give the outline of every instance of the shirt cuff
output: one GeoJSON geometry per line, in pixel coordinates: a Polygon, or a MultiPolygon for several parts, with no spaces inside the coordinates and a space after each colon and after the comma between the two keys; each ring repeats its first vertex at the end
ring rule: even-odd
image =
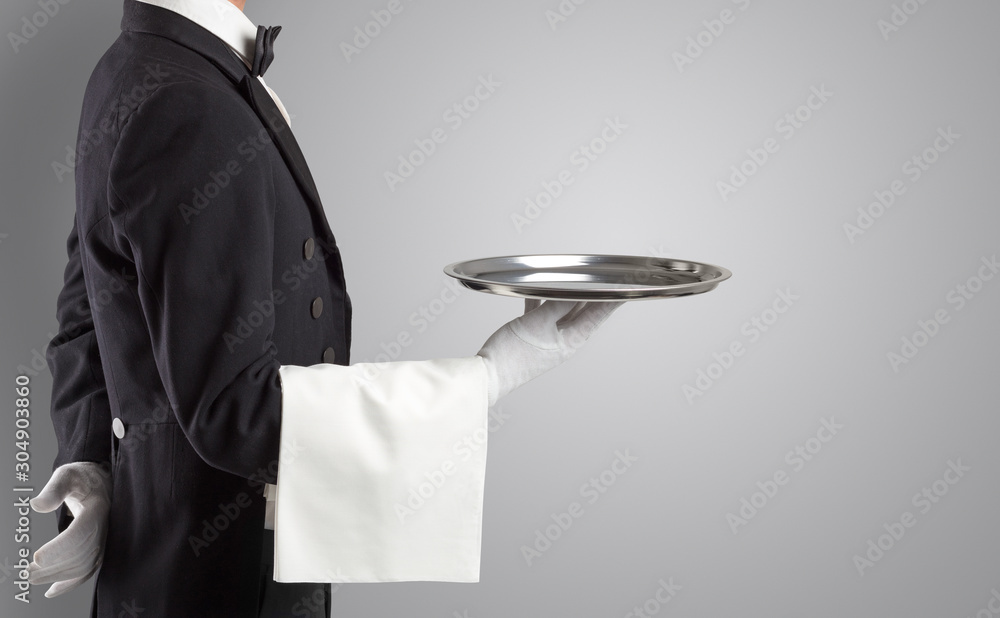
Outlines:
{"type": "Polygon", "coordinates": [[[300,582],[479,581],[483,500],[488,429],[487,372],[481,356],[466,358],[351,365],[281,366],[279,372],[282,384],[281,448],[274,511],[275,550],[274,581],[300,582]]]}

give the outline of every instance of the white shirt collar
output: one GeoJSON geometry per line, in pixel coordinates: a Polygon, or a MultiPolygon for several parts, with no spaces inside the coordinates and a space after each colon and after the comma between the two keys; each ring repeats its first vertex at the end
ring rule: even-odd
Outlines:
{"type": "MultiPolygon", "coordinates": [[[[251,69],[256,43],[257,26],[228,0],[137,0],[144,3],[161,7],[181,15],[209,31],[227,44],[230,48],[244,63],[247,67],[251,69]]],[[[292,119],[277,94],[267,85],[262,76],[256,77],[265,87],[290,127],[292,119]]]]}
{"type": "Polygon", "coordinates": [[[174,12],[190,20],[209,31],[227,44],[249,68],[252,64],[256,40],[257,26],[228,0],[137,0],[147,4],[154,5],[174,12]]]}

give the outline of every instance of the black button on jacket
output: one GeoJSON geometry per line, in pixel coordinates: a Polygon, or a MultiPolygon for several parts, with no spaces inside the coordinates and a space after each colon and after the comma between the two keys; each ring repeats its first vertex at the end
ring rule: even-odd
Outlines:
{"type": "MultiPolygon", "coordinates": [[[[263,483],[276,483],[281,407],[280,365],[311,365],[334,359],[345,366],[349,361],[351,310],[338,249],[309,172],[289,128],[270,100],[264,101],[248,70],[217,37],[185,18],[162,8],[125,0],[121,34],[96,66],[85,94],[78,138],[76,218],[68,241],[69,261],[57,307],[60,331],[48,349],[54,384],[52,414],[60,448],[56,465],[73,461],[109,462],[113,475],[113,501],[104,561],[96,586],[94,616],[117,616],[122,607],[141,607],[148,616],[255,616],[264,514],[263,483]],[[314,238],[314,256],[304,259],[302,239],[314,238]],[[120,418],[125,430],[120,440],[111,431],[113,418],[120,418]],[[309,316],[315,298],[325,307],[317,320],[309,316]]],[[[70,520],[63,509],[60,530],[70,520]]]]}

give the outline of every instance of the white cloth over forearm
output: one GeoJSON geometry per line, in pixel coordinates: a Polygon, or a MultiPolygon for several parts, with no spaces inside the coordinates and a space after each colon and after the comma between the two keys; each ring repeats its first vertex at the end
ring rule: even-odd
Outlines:
{"type": "Polygon", "coordinates": [[[282,582],[479,581],[488,410],[486,369],[482,357],[351,365],[281,366],[282,396],[281,451],[274,505],[275,556],[274,581],[282,582]]]}

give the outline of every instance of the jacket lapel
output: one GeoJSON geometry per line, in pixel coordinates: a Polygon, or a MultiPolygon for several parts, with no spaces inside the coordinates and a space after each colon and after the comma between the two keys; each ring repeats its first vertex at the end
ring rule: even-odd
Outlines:
{"type": "Polygon", "coordinates": [[[218,37],[181,15],[160,7],[132,0],[125,0],[121,27],[123,31],[149,33],[167,38],[200,54],[211,62],[234,83],[265,126],[313,212],[314,218],[331,241],[335,242],[319,194],[304,157],[287,123],[261,82],[250,74],[249,70],[218,37]]]}
{"type": "Polygon", "coordinates": [[[322,230],[332,241],[333,237],[317,189],[304,157],[288,125],[277,106],[261,82],[246,72],[239,81],[239,89],[264,124],[273,142],[277,144],[282,156],[314,211],[314,215],[322,230]]]}

